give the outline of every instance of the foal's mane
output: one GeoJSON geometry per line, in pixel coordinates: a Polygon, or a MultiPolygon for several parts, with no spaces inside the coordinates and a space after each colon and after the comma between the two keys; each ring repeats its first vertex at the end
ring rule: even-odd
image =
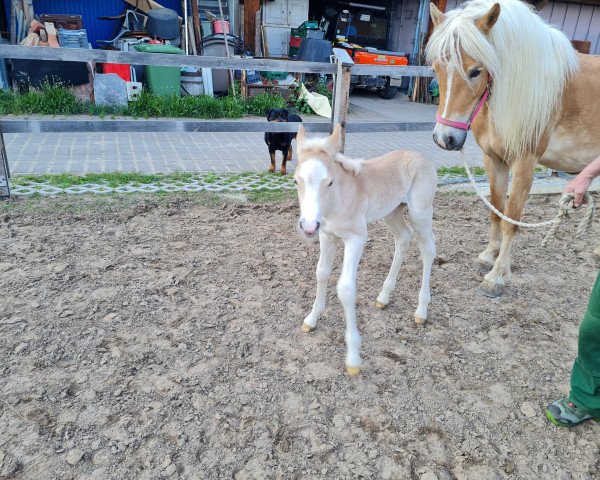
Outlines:
{"type": "Polygon", "coordinates": [[[579,68],[577,55],[566,36],[543,21],[529,6],[517,0],[474,0],[465,4],[462,8],[448,12],[445,21],[434,30],[426,49],[427,59],[430,63],[437,59],[445,66],[454,68],[466,79],[466,74],[462,65],[461,52],[465,53],[484,66],[493,77],[492,92],[489,102],[489,109],[496,130],[510,159],[518,158],[536,148],[542,135],[560,106],[565,83],[579,68]],[[486,37],[475,25],[475,21],[484,15],[495,3],[500,3],[501,9],[498,20],[486,37]]]}

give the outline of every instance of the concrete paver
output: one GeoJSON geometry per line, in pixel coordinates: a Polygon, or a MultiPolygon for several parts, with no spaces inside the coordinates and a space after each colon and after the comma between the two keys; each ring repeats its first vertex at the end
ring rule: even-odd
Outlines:
{"type": "MultiPolygon", "coordinates": [[[[218,171],[229,172],[266,170],[270,162],[263,133],[46,133],[42,134],[5,134],[5,142],[12,173],[54,173],[69,172],[78,173],[124,171],[137,171],[151,173],[181,171],[218,171]]],[[[424,132],[370,133],[347,134],[346,154],[353,157],[370,158],[397,149],[407,149],[420,151],[438,167],[459,165],[461,161],[458,152],[447,152],[434,145],[430,131],[424,132]]],[[[384,100],[370,93],[360,93],[352,95],[348,121],[407,121],[435,121],[436,106],[410,103],[405,96],[398,95],[396,99],[384,100]]],[[[481,152],[470,134],[465,147],[466,158],[471,165],[481,165],[481,152]]],[[[306,121],[326,121],[326,119],[311,117],[306,121]]],[[[278,151],[278,166],[281,157],[278,151]]],[[[293,170],[295,160],[290,166],[293,170]]]]}

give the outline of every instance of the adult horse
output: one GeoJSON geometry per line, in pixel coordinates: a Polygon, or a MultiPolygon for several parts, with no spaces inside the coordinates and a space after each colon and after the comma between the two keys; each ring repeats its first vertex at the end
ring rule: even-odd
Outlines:
{"type": "MultiPolygon", "coordinates": [[[[546,24],[528,5],[516,0],[474,0],[444,15],[432,3],[430,13],[435,27],[426,50],[428,60],[434,68],[440,87],[440,100],[433,138],[445,150],[461,150],[470,128],[483,152],[483,160],[490,182],[492,204],[511,219],[519,220],[532,184],[536,163],[570,173],[578,173],[600,154],[600,136],[597,131],[600,120],[600,58],[577,54],[566,37],[559,31],[546,24]],[[512,173],[511,194],[506,199],[510,169],[512,173]]],[[[510,250],[517,228],[492,213],[489,245],[478,257],[478,263],[488,271],[479,290],[490,296],[500,296],[511,275],[510,250]]]]}

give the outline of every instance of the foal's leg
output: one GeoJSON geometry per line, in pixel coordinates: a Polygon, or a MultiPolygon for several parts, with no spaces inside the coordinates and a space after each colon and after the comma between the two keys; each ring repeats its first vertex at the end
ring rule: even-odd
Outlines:
{"type": "Polygon", "coordinates": [[[404,253],[408,247],[413,234],[413,231],[404,218],[405,205],[400,205],[390,214],[383,219],[386,224],[391,231],[394,237],[395,250],[392,263],[390,270],[379,295],[376,302],[377,307],[383,309],[388,305],[390,295],[396,284],[397,279],[402,262],[404,253]]]}
{"type": "Polygon", "coordinates": [[[430,278],[432,265],[436,255],[435,238],[432,227],[433,215],[433,206],[431,202],[425,204],[413,200],[409,209],[409,219],[412,226],[417,234],[418,242],[423,264],[422,281],[419,297],[419,303],[415,313],[415,322],[418,324],[424,324],[427,318],[428,312],[428,306],[431,300],[430,287],[430,278]]]}
{"type": "MultiPolygon", "coordinates": [[[[480,292],[487,296],[496,297],[502,295],[503,289],[510,279],[511,275],[510,256],[510,252],[513,240],[517,230],[517,227],[505,221],[502,221],[502,240],[499,254],[491,271],[485,275],[484,279],[479,288],[480,292]]],[[[534,172],[537,161],[536,157],[529,155],[516,162],[512,167],[513,175],[511,191],[504,214],[514,220],[520,220],[522,215],[525,203],[533,182],[534,172]]]]}
{"type": "Polygon", "coordinates": [[[305,319],[301,327],[302,332],[308,333],[316,327],[316,323],[320,315],[325,307],[327,286],[333,267],[337,238],[321,231],[319,234],[320,244],[320,255],[316,270],[317,284],[316,297],[314,301],[312,309],[310,313],[305,319]]]}
{"type": "Polygon", "coordinates": [[[342,271],[337,286],[337,293],[345,314],[346,322],[346,330],[345,337],[347,348],[346,360],[345,362],[348,375],[356,375],[360,373],[361,364],[360,353],[361,338],[357,327],[356,316],[356,279],[358,266],[368,237],[367,238],[366,224],[363,234],[359,235],[353,234],[344,238],[344,258],[342,271]]]}
{"type": "MultiPolygon", "coordinates": [[[[495,160],[484,153],[483,158],[490,185],[490,201],[499,211],[503,212],[505,207],[508,187],[509,169],[508,164],[499,160],[495,160]]],[[[499,253],[502,240],[502,235],[501,218],[491,211],[491,225],[489,242],[485,250],[479,254],[477,264],[483,271],[488,272],[492,269],[495,261],[499,253]]]]}

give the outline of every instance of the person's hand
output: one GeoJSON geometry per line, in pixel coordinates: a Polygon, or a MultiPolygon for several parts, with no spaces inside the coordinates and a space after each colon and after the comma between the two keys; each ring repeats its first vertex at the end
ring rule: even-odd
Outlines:
{"type": "Polygon", "coordinates": [[[579,174],[565,187],[564,193],[574,193],[574,204],[573,204],[575,208],[579,207],[582,203],[584,195],[589,187],[593,179],[586,175],[579,174]]]}

